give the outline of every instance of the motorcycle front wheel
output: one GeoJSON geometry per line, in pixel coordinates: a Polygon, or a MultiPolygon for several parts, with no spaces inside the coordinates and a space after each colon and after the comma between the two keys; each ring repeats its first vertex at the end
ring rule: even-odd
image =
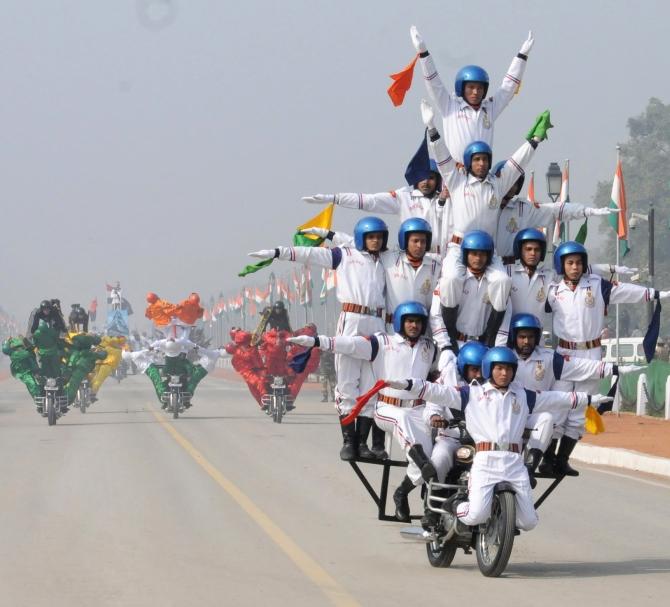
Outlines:
{"type": "Polygon", "coordinates": [[[515,496],[511,491],[503,491],[494,495],[491,514],[485,529],[479,529],[476,540],[476,553],[478,565],[482,574],[487,577],[497,577],[501,575],[507,566],[512,551],[515,534],[516,513],[515,496]]]}
{"type": "Polygon", "coordinates": [[[273,395],[273,421],[276,423],[281,423],[282,421],[284,409],[284,397],[282,396],[273,395]]]}
{"type": "Polygon", "coordinates": [[[173,415],[173,419],[177,419],[179,416],[179,397],[177,393],[171,392],[169,401],[171,410],[173,415]]]}
{"type": "Polygon", "coordinates": [[[431,566],[439,568],[445,568],[450,566],[455,556],[457,550],[457,546],[453,537],[452,540],[442,544],[437,541],[431,542],[426,544],[427,557],[431,566]]]}
{"type": "Polygon", "coordinates": [[[52,426],[56,424],[57,416],[56,408],[54,399],[51,397],[47,397],[47,412],[48,426],[52,426]]]}

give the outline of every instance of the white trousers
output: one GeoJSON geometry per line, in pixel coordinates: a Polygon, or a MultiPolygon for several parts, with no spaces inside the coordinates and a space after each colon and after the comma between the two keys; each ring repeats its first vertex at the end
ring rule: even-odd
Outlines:
{"type": "MultiPolygon", "coordinates": [[[[466,268],[462,260],[462,251],[460,246],[451,243],[443,263],[442,273],[439,281],[440,299],[443,306],[450,308],[458,306],[462,297],[466,274],[466,268]]],[[[511,279],[508,275],[499,257],[494,257],[493,263],[488,266],[485,273],[488,285],[487,293],[492,306],[496,311],[505,311],[511,287],[511,279]]]]}
{"type": "MultiPolygon", "coordinates": [[[[336,400],[335,407],[340,415],[346,415],[351,412],[359,395],[374,386],[374,377],[371,362],[336,353],[334,358],[337,380],[335,391],[336,400]]],[[[384,331],[384,321],[380,318],[372,316],[347,312],[341,312],[338,322],[336,336],[369,336],[376,332],[384,331]]],[[[362,417],[372,417],[374,410],[374,403],[367,405],[361,413],[362,417]]]]}
{"type": "Polygon", "coordinates": [[[551,412],[540,412],[529,415],[526,427],[531,429],[530,436],[527,445],[528,449],[539,449],[544,452],[549,445],[554,431],[554,418],[551,412]]]}
{"type": "MultiPolygon", "coordinates": [[[[567,410],[559,411],[554,417],[554,438],[559,438],[564,435],[575,440],[580,440],[584,433],[585,415],[585,408],[581,408],[573,410],[567,410]]],[[[589,394],[597,394],[601,379],[592,379],[578,382],[560,381],[556,382],[554,389],[567,392],[572,391],[585,392],[589,394]]],[[[601,348],[594,348],[587,350],[571,350],[559,347],[555,350],[560,354],[574,357],[585,358],[592,360],[601,360],[602,357],[601,348]]]]}
{"type": "Polygon", "coordinates": [[[452,466],[455,452],[460,445],[459,440],[449,437],[439,437],[433,447],[431,430],[423,420],[423,405],[411,408],[405,408],[378,402],[374,415],[375,422],[379,428],[392,435],[403,450],[408,462],[407,475],[414,484],[419,486],[423,481],[420,469],[407,453],[410,448],[416,444],[421,445],[425,454],[431,461],[436,469],[439,481],[443,482],[452,466]]]}
{"type": "Polygon", "coordinates": [[[499,451],[477,452],[472,465],[469,482],[469,501],[460,503],[457,509],[457,516],[465,525],[478,525],[486,522],[490,518],[495,485],[500,482],[508,482],[515,488],[516,516],[516,524],[519,529],[530,530],[538,524],[538,517],[534,507],[533,499],[528,474],[521,455],[516,453],[499,451]]]}

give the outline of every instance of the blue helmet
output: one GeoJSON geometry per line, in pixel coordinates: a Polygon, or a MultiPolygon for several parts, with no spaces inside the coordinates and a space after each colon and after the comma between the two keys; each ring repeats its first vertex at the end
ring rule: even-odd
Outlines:
{"type": "Polygon", "coordinates": [[[547,243],[545,235],[540,230],[533,228],[527,228],[519,231],[515,236],[513,244],[513,251],[515,259],[521,259],[521,247],[523,242],[528,241],[535,241],[540,243],[541,249],[541,255],[540,260],[544,261],[546,254],[547,243]]]}
{"type": "Polygon", "coordinates": [[[494,247],[493,239],[487,232],[480,230],[474,230],[466,233],[463,238],[461,245],[462,257],[463,264],[467,266],[467,252],[476,250],[479,251],[485,251],[489,253],[488,257],[487,266],[492,262],[494,247]]]}
{"type": "Polygon", "coordinates": [[[489,165],[491,165],[492,159],[492,149],[485,141],[474,141],[465,148],[463,156],[464,160],[464,165],[468,173],[471,170],[472,156],[476,154],[487,154],[489,158],[489,165]]]}
{"type": "Polygon", "coordinates": [[[426,251],[430,250],[432,239],[432,229],[429,223],[424,219],[417,217],[413,217],[404,221],[400,226],[398,233],[398,242],[400,250],[406,250],[407,246],[407,239],[409,234],[417,232],[420,233],[425,233],[427,238],[426,251]]]}
{"type": "Polygon", "coordinates": [[[387,249],[389,231],[386,223],[381,219],[377,217],[364,217],[355,224],[354,231],[354,236],[355,248],[360,251],[365,251],[365,235],[371,233],[378,232],[382,232],[384,236],[382,250],[387,249]]]}
{"type": "Polygon", "coordinates": [[[513,366],[515,375],[518,365],[518,358],[515,352],[510,348],[502,346],[490,348],[484,356],[482,362],[482,375],[484,379],[489,380],[491,377],[492,366],[496,363],[508,364],[513,366]]]}
{"type": "Polygon", "coordinates": [[[464,91],[464,84],[467,82],[480,82],[484,84],[484,98],[488,92],[489,78],[488,73],[481,67],[474,65],[468,65],[461,68],[456,74],[454,87],[457,97],[463,97],[464,91]]]}
{"type": "MultiPolygon", "coordinates": [[[[503,160],[495,164],[491,172],[499,178],[501,172],[507,161],[503,160]]],[[[518,184],[519,190],[522,188],[525,180],[525,174],[522,173],[519,177],[515,183],[515,185],[518,184]]]]}
{"type": "Polygon", "coordinates": [[[585,273],[588,263],[588,254],[584,246],[577,242],[573,241],[567,241],[557,247],[554,252],[554,269],[557,274],[563,274],[563,257],[572,254],[577,254],[581,255],[585,273]]]}
{"type": "Polygon", "coordinates": [[[401,303],[397,306],[393,314],[393,323],[394,331],[399,334],[403,334],[403,321],[405,316],[420,316],[424,319],[422,335],[426,331],[428,322],[428,312],[426,308],[422,303],[415,301],[409,301],[401,303]]]}
{"type": "Polygon", "coordinates": [[[465,379],[465,369],[466,365],[481,367],[483,358],[488,349],[485,345],[477,341],[467,341],[460,349],[457,358],[457,366],[460,376],[465,379]]]}
{"type": "Polygon", "coordinates": [[[516,347],[516,336],[518,331],[522,329],[531,329],[535,331],[536,335],[536,345],[539,344],[542,334],[542,324],[538,317],[532,314],[526,313],[513,314],[510,324],[508,343],[509,347],[515,349],[516,347]]]}

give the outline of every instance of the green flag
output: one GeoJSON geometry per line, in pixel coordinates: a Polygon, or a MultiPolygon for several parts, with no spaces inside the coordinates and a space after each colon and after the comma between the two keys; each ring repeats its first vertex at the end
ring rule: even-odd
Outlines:
{"type": "Polygon", "coordinates": [[[238,273],[238,277],[243,277],[247,275],[255,272],[261,269],[270,265],[274,260],[274,258],[263,260],[255,264],[246,265],[245,268],[238,273]]]}
{"type": "Polygon", "coordinates": [[[580,228],[575,238],[575,241],[583,245],[584,245],[585,241],[587,237],[588,227],[587,229],[588,220],[586,219],[580,228]]]}
{"type": "Polygon", "coordinates": [[[525,139],[531,139],[534,137],[538,137],[541,141],[548,138],[547,131],[554,126],[550,122],[550,110],[546,110],[537,117],[533,126],[529,131],[525,139]]]}

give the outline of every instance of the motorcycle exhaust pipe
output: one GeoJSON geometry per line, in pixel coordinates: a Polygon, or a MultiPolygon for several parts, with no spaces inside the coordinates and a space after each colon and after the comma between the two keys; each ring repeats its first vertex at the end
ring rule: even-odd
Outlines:
{"type": "Polygon", "coordinates": [[[407,527],[400,530],[401,536],[405,539],[425,543],[429,543],[434,541],[437,539],[436,535],[432,532],[427,531],[420,527],[407,527]]]}

